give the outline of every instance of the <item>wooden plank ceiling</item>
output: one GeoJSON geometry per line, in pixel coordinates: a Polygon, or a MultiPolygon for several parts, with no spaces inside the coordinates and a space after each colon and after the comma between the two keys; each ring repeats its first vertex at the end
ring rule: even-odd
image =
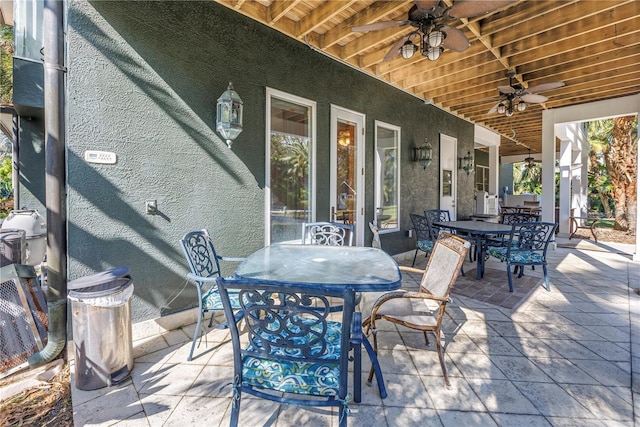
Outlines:
{"type": "Polygon", "coordinates": [[[431,5],[435,3],[441,9],[476,0],[407,1],[337,0],[330,1],[310,0],[214,0],[219,3],[273,28],[338,60],[346,63],[469,121],[485,126],[501,134],[500,154],[504,156],[541,152],[542,109],[557,108],[640,93],[640,1],[634,0],[560,0],[545,1],[520,0],[503,3],[496,9],[482,16],[456,19],[448,18],[440,22],[461,30],[470,42],[470,46],[461,52],[445,49],[439,59],[432,61],[417,52],[408,60],[399,55],[388,62],[383,59],[393,45],[417,29],[409,24],[367,32],[353,32],[352,27],[393,20],[408,20],[409,10],[417,3],[431,5]],[[516,73],[512,82],[526,88],[552,82],[564,82],[566,86],[545,91],[542,95],[549,99],[542,103],[528,103],[525,111],[515,111],[511,117],[495,112],[489,115],[489,110],[502,100],[497,86],[509,86],[508,70],[516,73]]]}

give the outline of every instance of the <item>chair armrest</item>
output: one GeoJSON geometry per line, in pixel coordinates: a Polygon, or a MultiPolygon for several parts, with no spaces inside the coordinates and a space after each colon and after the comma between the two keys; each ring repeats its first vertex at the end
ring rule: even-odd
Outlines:
{"type": "Polygon", "coordinates": [[[420,269],[415,268],[406,266],[399,266],[399,270],[402,271],[404,271],[414,273],[424,274],[425,271],[420,269]]]}
{"type": "Polygon", "coordinates": [[[413,298],[418,299],[433,300],[443,302],[448,302],[450,299],[440,297],[424,292],[408,291],[402,290],[393,291],[387,292],[382,295],[377,299],[373,305],[372,312],[372,316],[376,312],[378,307],[379,307],[389,300],[399,298],[413,298]]]}
{"type": "Polygon", "coordinates": [[[196,282],[207,283],[212,283],[216,282],[217,278],[218,277],[204,277],[196,275],[192,273],[187,273],[187,278],[191,280],[196,282]]]}
{"type": "Polygon", "coordinates": [[[234,262],[241,262],[245,260],[247,258],[233,257],[218,256],[218,259],[223,261],[234,262]]]}

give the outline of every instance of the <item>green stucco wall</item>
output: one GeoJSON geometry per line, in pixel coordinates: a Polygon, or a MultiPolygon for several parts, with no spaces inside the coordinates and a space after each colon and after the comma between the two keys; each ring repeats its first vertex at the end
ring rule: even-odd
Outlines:
{"type": "MultiPolygon", "coordinates": [[[[401,190],[401,232],[382,236],[383,249],[393,254],[415,249],[414,241],[402,232],[410,227],[409,214],[438,206],[438,161],[425,170],[411,159],[413,146],[428,138],[434,147],[434,159],[438,158],[438,133],[445,133],[458,139],[458,154],[473,150],[473,125],[425,103],[384,83],[315,52],[307,46],[212,2],[69,1],[68,32],[68,187],[69,279],[120,265],[129,266],[134,280],[133,317],[136,322],[191,307],[195,305],[195,292],[185,279],[187,266],[177,240],[188,231],[206,228],[213,234],[218,252],[228,256],[246,256],[264,245],[265,91],[266,86],[317,101],[317,220],[328,219],[330,105],[334,104],[366,114],[366,182],[373,183],[374,119],[402,127],[401,190]],[[244,102],[244,130],[230,150],[214,132],[214,105],[230,80],[244,102]],[[119,161],[114,165],[89,164],[83,160],[85,150],[102,150],[116,153],[119,161]],[[145,215],[145,200],[156,200],[160,215],[145,215]]],[[[473,213],[473,175],[458,174],[459,218],[473,213]]],[[[366,218],[374,218],[373,185],[368,185],[366,192],[366,218]]]]}

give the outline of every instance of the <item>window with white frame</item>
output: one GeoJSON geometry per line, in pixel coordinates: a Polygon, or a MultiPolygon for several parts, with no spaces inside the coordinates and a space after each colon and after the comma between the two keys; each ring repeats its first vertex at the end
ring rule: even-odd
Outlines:
{"type": "Polygon", "coordinates": [[[375,222],[381,232],[398,231],[399,227],[400,173],[399,161],[400,157],[400,141],[401,131],[400,127],[382,122],[376,120],[375,125],[375,193],[376,213],[375,222]]]}
{"type": "Polygon", "coordinates": [[[476,190],[483,191],[488,191],[489,183],[489,167],[480,165],[476,165],[475,175],[476,185],[476,190]]]}
{"type": "Polygon", "coordinates": [[[315,161],[315,119],[316,103],[296,96],[268,88],[267,93],[266,123],[267,127],[266,156],[266,228],[265,244],[297,240],[301,239],[301,223],[314,221],[315,185],[314,179],[315,161]]]}

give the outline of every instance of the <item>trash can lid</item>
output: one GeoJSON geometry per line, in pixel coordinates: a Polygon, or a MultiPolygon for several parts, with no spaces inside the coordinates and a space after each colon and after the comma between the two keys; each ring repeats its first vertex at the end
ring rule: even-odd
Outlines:
{"type": "Polygon", "coordinates": [[[109,295],[120,291],[130,284],[131,279],[128,275],[129,267],[118,267],[109,270],[80,278],[72,281],[68,283],[67,287],[70,296],[81,297],[99,297],[109,295]]]}

